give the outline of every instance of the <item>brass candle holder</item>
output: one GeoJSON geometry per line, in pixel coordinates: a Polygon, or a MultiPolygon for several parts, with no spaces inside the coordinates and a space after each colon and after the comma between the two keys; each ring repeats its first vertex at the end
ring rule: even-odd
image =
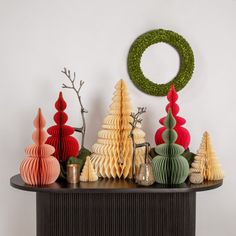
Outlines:
{"type": "Polygon", "coordinates": [[[68,183],[70,183],[75,184],[79,182],[80,176],[80,164],[68,164],[67,167],[67,179],[68,183]]]}

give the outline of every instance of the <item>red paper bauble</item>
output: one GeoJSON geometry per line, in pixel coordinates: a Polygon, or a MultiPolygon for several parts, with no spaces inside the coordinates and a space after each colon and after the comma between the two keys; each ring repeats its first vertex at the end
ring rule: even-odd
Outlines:
{"type": "MultiPolygon", "coordinates": [[[[186,122],[187,121],[183,118],[177,115],[179,112],[179,108],[178,104],[176,104],[177,99],[178,101],[178,95],[175,89],[174,85],[172,85],[168,94],[167,93],[167,98],[169,102],[166,107],[166,111],[167,113],[170,107],[172,111],[172,113],[176,121],[176,125],[174,128],[178,135],[178,137],[176,141],[176,143],[182,146],[186,149],[187,149],[190,143],[190,134],[188,130],[186,128],[182,127],[186,122]]],[[[165,142],[163,140],[162,138],[162,134],[165,130],[166,128],[163,126],[156,131],[155,137],[155,141],[157,145],[158,145],[165,142]]],[[[163,125],[166,117],[164,117],[159,120],[160,124],[163,125]]]]}
{"type": "Polygon", "coordinates": [[[35,144],[31,145],[32,146],[27,147],[25,151],[27,156],[22,162],[20,168],[20,174],[24,182],[30,185],[46,185],[55,182],[59,175],[60,171],[60,166],[58,160],[54,157],[50,155],[55,151],[54,147],[48,144],[44,144],[48,137],[47,133],[43,129],[46,123],[41,111],[41,109],[39,109],[38,113],[34,121],[34,125],[36,129],[33,134],[32,138],[35,144]]]}
{"type": "Polygon", "coordinates": [[[46,143],[51,145],[55,147],[55,150],[54,155],[59,161],[63,162],[67,161],[71,156],[77,157],[79,150],[79,144],[75,138],[71,136],[74,132],[74,128],[69,126],[65,125],[68,119],[68,118],[67,114],[63,111],[65,110],[67,105],[63,97],[62,92],[60,92],[59,97],[55,104],[55,108],[56,108],[58,112],[54,115],[54,121],[57,124],[47,129],[48,132],[51,136],[48,138],[46,143]]]}

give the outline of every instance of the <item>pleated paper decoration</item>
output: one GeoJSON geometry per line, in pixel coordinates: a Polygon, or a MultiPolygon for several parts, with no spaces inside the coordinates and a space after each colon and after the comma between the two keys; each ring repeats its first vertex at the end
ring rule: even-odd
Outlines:
{"type": "Polygon", "coordinates": [[[93,182],[98,180],[98,177],[93,167],[93,165],[90,159],[90,156],[87,156],[86,159],[86,161],[82,170],[82,172],[80,176],[80,181],[85,182],[93,182]]]}
{"type": "MultiPolygon", "coordinates": [[[[109,111],[103,122],[102,129],[98,133],[98,138],[96,143],[92,147],[92,151],[91,160],[97,173],[99,177],[110,178],[121,178],[121,177],[125,178],[129,177],[132,178],[132,141],[129,136],[131,128],[130,122],[132,121],[132,117],[130,115],[132,111],[132,107],[128,92],[127,86],[123,80],[120,80],[115,87],[115,91],[109,111]]],[[[134,130],[134,138],[136,143],[144,143],[145,133],[141,129],[141,127],[139,127],[134,130]]],[[[136,167],[137,169],[144,160],[145,148],[137,149],[136,156],[136,167]]]]}
{"type": "Polygon", "coordinates": [[[57,124],[47,129],[48,132],[51,136],[48,138],[46,143],[51,145],[55,147],[55,151],[54,156],[61,162],[65,162],[72,156],[76,157],[78,155],[79,149],[79,145],[77,141],[74,137],[70,136],[74,133],[74,128],[70,126],[66,125],[65,125],[68,119],[68,118],[67,114],[63,111],[65,110],[67,105],[63,97],[62,92],[60,92],[59,97],[55,104],[55,108],[56,108],[58,112],[54,115],[54,121],[57,124]]]}
{"type": "Polygon", "coordinates": [[[171,109],[169,109],[168,114],[164,121],[164,124],[166,128],[162,135],[163,141],[164,139],[164,144],[161,144],[156,147],[155,150],[159,155],[155,157],[152,161],[153,169],[156,182],[163,184],[180,184],[184,182],[188,176],[189,170],[189,165],[187,160],[181,155],[184,151],[183,147],[175,143],[177,139],[177,134],[174,128],[176,124],[176,121],[172,114],[171,109]]]}
{"type": "Polygon", "coordinates": [[[40,108],[36,117],[34,121],[34,125],[36,129],[33,134],[32,138],[35,144],[32,145],[26,148],[25,153],[26,151],[26,158],[22,162],[20,168],[20,174],[24,182],[30,185],[46,185],[55,182],[59,175],[60,171],[60,166],[58,161],[55,157],[51,156],[55,151],[54,147],[44,143],[47,139],[47,133],[43,129],[45,126],[45,121],[40,108]]]}
{"type": "Polygon", "coordinates": [[[217,159],[211,143],[210,136],[208,132],[204,132],[200,146],[195,157],[194,161],[191,166],[190,171],[190,176],[195,173],[200,173],[203,177],[204,180],[220,180],[224,178],[224,174],[222,169],[217,159]]]}
{"type": "Polygon", "coordinates": [[[189,177],[190,182],[194,184],[201,184],[203,181],[204,180],[202,174],[200,173],[191,173],[191,175],[189,177]]]}
{"type": "MultiPolygon", "coordinates": [[[[167,96],[169,103],[166,107],[166,111],[167,113],[170,107],[172,110],[172,114],[174,117],[176,121],[176,125],[174,129],[177,132],[178,136],[176,143],[184,147],[185,151],[187,149],[190,143],[190,134],[188,130],[186,128],[182,127],[186,122],[187,121],[183,118],[177,115],[179,112],[179,108],[178,104],[176,104],[177,99],[178,101],[178,95],[175,89],[174,85],[172,85],[169,92],[167,96]]],[[[164,141],[162,137],[162,135],[166,128],[164,127],[160,127],[156,132],[155,137],[155,141],[157,145],[163,143],[164,141]]],[[[161,125],[164,125],[165,116],[159,120],[161,125]]]]}

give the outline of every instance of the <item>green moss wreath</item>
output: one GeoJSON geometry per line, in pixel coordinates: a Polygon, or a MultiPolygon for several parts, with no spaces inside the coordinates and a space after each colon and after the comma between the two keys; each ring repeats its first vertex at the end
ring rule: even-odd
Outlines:
{"type": "Polygon", "coordinates": [[[134,42],[129,50],[127,63],[128,65],[128,71],[130,78],[138,89],[148,94],[156,96],[163,96],[167,95],[171,85],[174,84],[177,91],[181,90],[188,82],[191,78],[194,68],[194,57],[193,52],[188,42],[180,35],[172,31],[160,29],[147,32],[138,37],[134,42]],[[150,46],[159,42],[163,42],[170,45],[176,49],[179,55],[180,59],[180,65],[178,74],[172,80],[165,84],[158,84],[151,81],[145,77],[141,69],[140,64],[142,55],[146,49],[150,46]]]}

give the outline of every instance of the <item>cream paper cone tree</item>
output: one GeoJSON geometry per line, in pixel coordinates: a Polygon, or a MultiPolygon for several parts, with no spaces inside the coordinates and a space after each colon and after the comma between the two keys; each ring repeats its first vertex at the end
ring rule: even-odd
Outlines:
{"type": "Polygon", "coordinates": [[[211,143],[210,137],[208,132],[204,132],[202,140],[198,152],[197,150],[197,154],[195,157],[194,161],[191,166],[190,172],[190,176],[195,173],[200,173],[203,177],[203,179],[208,180],[219,180],[223,179],[224,175],[221,167],[217,159],[211,143]]]}
{"type": "MultiPolygon", "coordinates": [[[[129,135],[131,128],[130,122],[132,122],[132,118],[130,115],[132,111],[132,107],[128,92],[127,87],[124,81],[120,80],[115,86],[115,90],[110,107],[108,114],[105,118],[103,122],[102,129],[98,133],[98,138],[96,143],[92,147],[92,152],[91,159],[98,176],[106,178],[122,178],[120,177],[128,178],[126,177],[132,178],[132,141],[129,135]]],[[[136,143],[141,143],[145,142],[145,133],[141,129],[141,127],[137,127],[134,131],[134,138],[136,143]]],[[[136,168],[138,168],[141,163],[144,163],[145,148],[139,148],[136,152],[136,168]]]]}
{"type": "Polygon", "coordinates": [[[80,177],[80,181],[85,182],[90,182],[97,181],[98,179],[98,177],[93,167],[92,163],[90,159],[90,156],[87,156],[86,161],[82,170],[80,177]]]}

